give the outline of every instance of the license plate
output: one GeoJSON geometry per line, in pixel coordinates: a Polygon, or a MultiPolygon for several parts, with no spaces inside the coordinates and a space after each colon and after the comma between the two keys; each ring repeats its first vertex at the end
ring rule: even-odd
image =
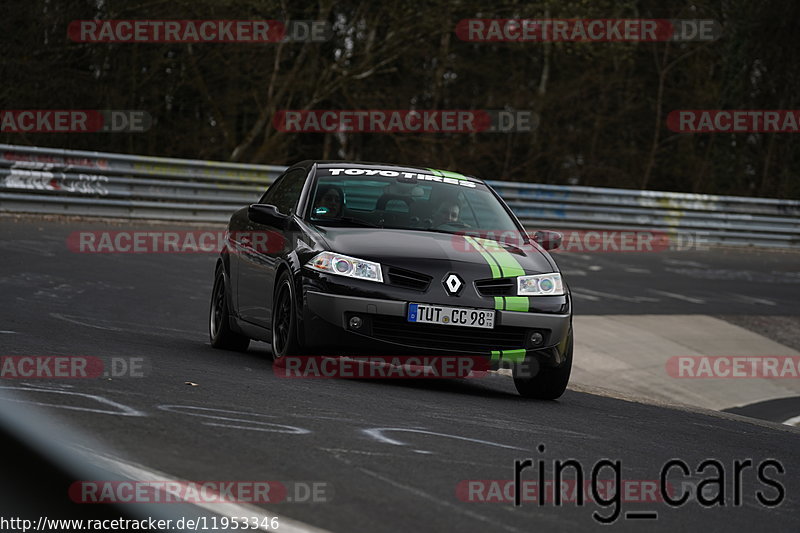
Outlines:
{"type": "Polygon", "coordinates": [[[494,325],[495,311],[489,310],[435,306],[425,304],[409,303],[407,319],[409,322],[426,323],[483,328],[492,329],[494,325]]]}

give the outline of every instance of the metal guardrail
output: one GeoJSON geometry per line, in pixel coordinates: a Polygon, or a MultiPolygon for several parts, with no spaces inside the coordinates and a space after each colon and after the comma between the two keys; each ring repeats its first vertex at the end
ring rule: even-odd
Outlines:
{"type": "MultiPolygon", "coordinates": [[[[263,191],[286,167],[255,165],[42,148],[0,144],[0,212],[76,215],[195,222],[225,222],[234,210],[257,199],[263,191]]],[[[529,229],[646,230],[701,234],[706,242],[736,245],[800,248],[800,201],[621,189],[489,181],[529,229]]]]}
{"type": "Polygon", "coordinates": [[[526,226],[565,229],[631,229],[698,234],[708,243],[793,248],[800,248],[800,201],[760,198],[573,186],[565,186],[489,181],[526,226]]]}
{"type": "Polygon", "coordinates": [[[235,209],[258,198],[263,191],[285,168],[280,166],[258,166],[220,162],[137,156],[110,153],[62,150],[0,144],[0,211],[48,214],[57,214],[203,222],[225,222],[235,209]]]}

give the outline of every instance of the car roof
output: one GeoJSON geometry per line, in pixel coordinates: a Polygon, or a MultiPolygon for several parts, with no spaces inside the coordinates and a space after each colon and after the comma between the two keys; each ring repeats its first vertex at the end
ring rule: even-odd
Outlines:
{"type": "MultiPolygon", "coordinates": [[[[446,173],[451,171],[428,168],[427,167],[403,165],[390,163],[354,161],[331,160],[306,160],[291,166],[296,167],[309,168],[315,165],[319,168],[375,168],[399,171],[430,174],[434,175],[440,172],[446,173]]],[[[469,174],[455,173],[463,178],[474,182],[483,183],[483,180],[469,174]]]]}

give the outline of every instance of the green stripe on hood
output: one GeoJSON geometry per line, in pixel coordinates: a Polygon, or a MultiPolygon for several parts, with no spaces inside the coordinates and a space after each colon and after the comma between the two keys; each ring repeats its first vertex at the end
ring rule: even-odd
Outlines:
{"type": "Polygon", "coordinates": [[[502,277],[500,269],[492,255],[487,252],[477,241],[476,239],[470,236],[465,235],[464,239],[478,251],[489,265],[491,272],[492,278],[496,279],[502,277]]]}
{"type": "Polygon", "coordinates": [[[475,238],[482,246],[497,262],[501,270],[502,277],[515,277],[525,275],[525,272],[515,257],[498,243],[490,240],[475,238]]]}

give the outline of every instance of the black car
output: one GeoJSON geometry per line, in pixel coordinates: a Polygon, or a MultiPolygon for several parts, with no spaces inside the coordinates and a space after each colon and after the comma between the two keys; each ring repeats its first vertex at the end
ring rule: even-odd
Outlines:
{"type": "Polygon", "coordinates": [[[275,360],[291,355],[364,353],[485,356],[492,368],[511,366],[517,391],[525,397],[557,398],[565,391],[571,370],[573,344],[571,295],[547,249],[558,246],[559,234],[538,231],[531,239],[505,202],[482,180],[453,172],[387,164],[332,161],[306,161],[292,166],[272,184],[258,202],[235,212],[229,222],[228,243],[217,262],[210,314],[211,346],[242,351],[254,339],[271,343],[275,360]],[[512,243],[498,235],[518,235],[512,243]]]}

